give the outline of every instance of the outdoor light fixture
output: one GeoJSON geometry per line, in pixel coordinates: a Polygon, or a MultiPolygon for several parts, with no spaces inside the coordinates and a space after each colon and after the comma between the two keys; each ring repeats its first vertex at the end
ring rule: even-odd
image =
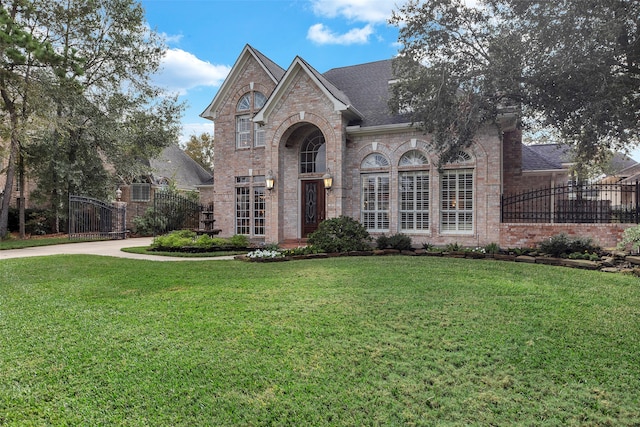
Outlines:
{"type": "Polygon", "coordinates": [[[274,186],[274,180],[273,173],[270,169],[265,178],[265,181],[266,189],[270,191],[273,190],[274,186]]]}
{"type": "Polygon", "coordinates": [[[122,190],[118,187],[115,193],[116,199],[118,201],[120,201],[122,196],[122,190]]]}
{"type": "Polygon", "coordinates": [[[324,186],[325,190],[331,190],[333,182],[333,178],[330,172],[330,170],[328,167],[327,170],[325,174],[323,176],[324,186]]]}

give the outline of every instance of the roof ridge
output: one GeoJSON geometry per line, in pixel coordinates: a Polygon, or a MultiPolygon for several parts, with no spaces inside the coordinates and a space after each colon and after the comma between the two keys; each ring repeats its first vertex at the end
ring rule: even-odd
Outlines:
{"type": "Polygon", "coordinates": [[[338,70],[347,68],[356,67],[373,64],[382,62],[391,61],[394,59],[392,58],[386,58],[388,59],[384,59],[355,64],[332,68],[323,73],[324,74],[328,73],[334,70],[338,70]]]}

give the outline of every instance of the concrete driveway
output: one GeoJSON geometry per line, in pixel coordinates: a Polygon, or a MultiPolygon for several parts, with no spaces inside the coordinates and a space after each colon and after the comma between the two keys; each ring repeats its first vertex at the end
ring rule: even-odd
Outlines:
{"type": "Polygon", "coordinates": [[[163,261],[202,261],[229,260],[234,258],[233,256],[211,257],[202,257],[192,258],[148,255],[123,252],[121,248],[132,247],[149,246],[152,242],[154,238],[149,237],[147,238],[134,238],[118,240],[72,243],[67,244],[35,247],[9,250],[0,250],[0,260],[6,259],[65,254],[87,254],[144,260],[163,261]]]}

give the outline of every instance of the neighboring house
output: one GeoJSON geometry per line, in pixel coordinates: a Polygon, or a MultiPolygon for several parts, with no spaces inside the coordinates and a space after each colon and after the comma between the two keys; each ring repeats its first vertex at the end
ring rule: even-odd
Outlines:
{"type": "Polygon", "coordinates": [[[170,186],[182,192],[195,191],[200,192],[200,200],[206,199],[206,191],[212,187],[213,179],[211,173],[204,168],[184,152],[181,148],[174,144],[167,147],[157,156],[147,161],[150,169],[150,175],[140,177],[130,184],[119,186],[122,192],[121,201],[127,203],[127,221],[129,225],[134,217],[142,215],[152,205],[155,192],[170,186]]]}

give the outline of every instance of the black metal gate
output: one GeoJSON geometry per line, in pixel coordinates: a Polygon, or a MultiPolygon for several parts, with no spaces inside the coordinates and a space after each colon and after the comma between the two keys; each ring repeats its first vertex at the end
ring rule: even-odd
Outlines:
{"type": "Polygon", "coordinates": [[[200,214],[203,208],[198,202],[170,191],[157,191],[154,197],[154,235],[164,234],[174,230],[180,230],[185,229],[196,230],[200,229],[200,214]]]}
{"type": "Polygon", "coordinates": [[[118,206],[96,199],[82,196],[70,195],[69,200],[69,226],[68,231],[70,239],[122,239],[126,238],[126,206],[118,206]]]}

